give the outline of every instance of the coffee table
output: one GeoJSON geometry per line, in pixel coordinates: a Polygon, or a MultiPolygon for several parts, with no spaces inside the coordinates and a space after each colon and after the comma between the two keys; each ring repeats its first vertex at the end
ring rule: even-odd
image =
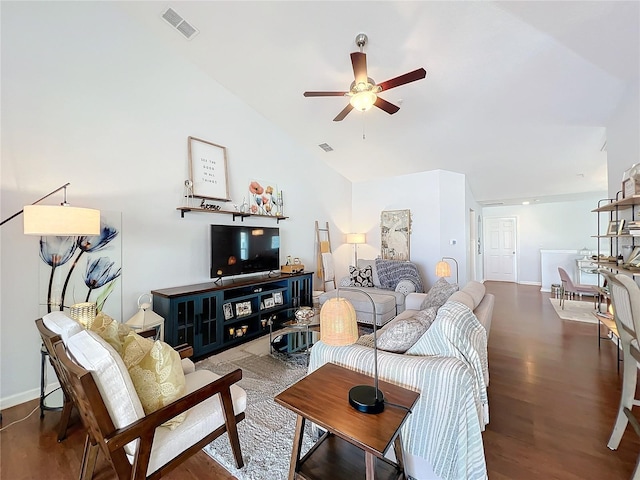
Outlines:
{"type": "MultiPolygon", "coordinates": [[[[294,318],[281,324],[282,328],[278,330],[273,331],[273,322],[269,322],[269,333],[270,353],[273,353],[274,349],[278,352],[292,355],[299,354],[308,354],[314,342],[314,337],[319,336],[320,322],[319,315],[317,312],[314,316],[304,321],[298,321],[294,318]]],[[[297,309],[290,309],[292,316],[297,309]]]]}
{"type": "Polygon", "coordinates": [[[373,384],[372,377],[332,364],[325,364],[275,397],[275,401],[298,415],[288,478],[292,480],[300,479],[311,480],[327,479],[336,480],[351,480],[361,478],[364,469],[366,480],[389,480],[406,479],[403,461],[403,451],[400,430],[419,397],[418,393],[380,380],[379,385],[386,401],[399,406],[385,405],[384,411],[378,414],[365,414],[352,408],[348,400],[348,393],[352,386],[373,384]],[[304,457],[300,458],[303,431],[307,419],[327,431],[304,457]],[[393,444],[397,462],[392,462],[383,456],[393,444]]]}

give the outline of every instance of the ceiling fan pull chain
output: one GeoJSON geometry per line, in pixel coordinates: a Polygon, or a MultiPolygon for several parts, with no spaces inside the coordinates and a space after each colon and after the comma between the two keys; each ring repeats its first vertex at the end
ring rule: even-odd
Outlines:
{"type": "Polygon", "coordinates": [[[366,140],[365,131],[365,118],[364,111],[361,112],[362,124],[362,139],[365,140],[366,140]]]}

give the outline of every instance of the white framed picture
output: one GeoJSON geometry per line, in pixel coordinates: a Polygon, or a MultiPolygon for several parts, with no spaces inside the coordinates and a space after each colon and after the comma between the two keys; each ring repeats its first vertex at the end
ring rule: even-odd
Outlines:
{"type": "Polygon", "coordinates": [[[273,308],[275,306],[275,302],[273,297],[269,297],[271,298],[265,298],[264,301],[264,305],[265,309],[269,308],[273,308]]]}
{"type": "Polygon", "coordinates": [[[236,315],[237,317],[241,317],[249,315],[252,313],[251,303],[250,301],[246,301],[244,302],[240,302],[235,305],[236,309],[236,315]]]}
{"type": "Polygon", "coordinates": [[[273,297],[274,303],[277,305],[282,305],[283,303],[283,296],[282,292],[274,292],[273,297]]]}
{"type": "Polygon", "coordinates": [[[234,317],[232,304],[230,303],[225,303],[227,304],[223,304],[223,311],[225,320],[228,320],[233,318],[234,317]]]}
{"type": "Polygon", "coordinates": [[[189,165],[192,194],[194,197],[226,201],[230,201],[228,181],[227,156],[225,147],[205,140],[189,136],[188,142],[189,165]]]}

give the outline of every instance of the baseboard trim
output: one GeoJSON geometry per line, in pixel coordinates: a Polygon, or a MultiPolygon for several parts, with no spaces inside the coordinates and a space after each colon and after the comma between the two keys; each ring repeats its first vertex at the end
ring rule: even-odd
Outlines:
{"type": "MultiPolygon", "coordinates": [[[[19,393],[6,397],[0,398],[0,409],[2,410],[39,398],[40,396],[40,389],[36,388],[23,392],[19,393]]],[[[45,392],[50,392],[60,387],[59,382],[55,382],[48,385],[45,392]]]]}

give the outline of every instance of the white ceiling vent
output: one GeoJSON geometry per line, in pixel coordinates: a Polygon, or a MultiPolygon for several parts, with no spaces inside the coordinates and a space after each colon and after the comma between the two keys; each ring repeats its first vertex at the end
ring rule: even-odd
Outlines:
{"type": "Polygon", "coordinates": [[[185,38],[189,40],[199,33],[199,31],[189,23],[185,20],[174,10],[170,8],[166,8],[168,9],[162,14],[162,18],[174,28],[182,34],[185,38]]]}
{"type": "Polygon", "coordinates": [[[329,145],[326,143],[318,144],[320,145],[318,146],[326,152],[334,151],[333,150],[333,148],[329,145]]]}

